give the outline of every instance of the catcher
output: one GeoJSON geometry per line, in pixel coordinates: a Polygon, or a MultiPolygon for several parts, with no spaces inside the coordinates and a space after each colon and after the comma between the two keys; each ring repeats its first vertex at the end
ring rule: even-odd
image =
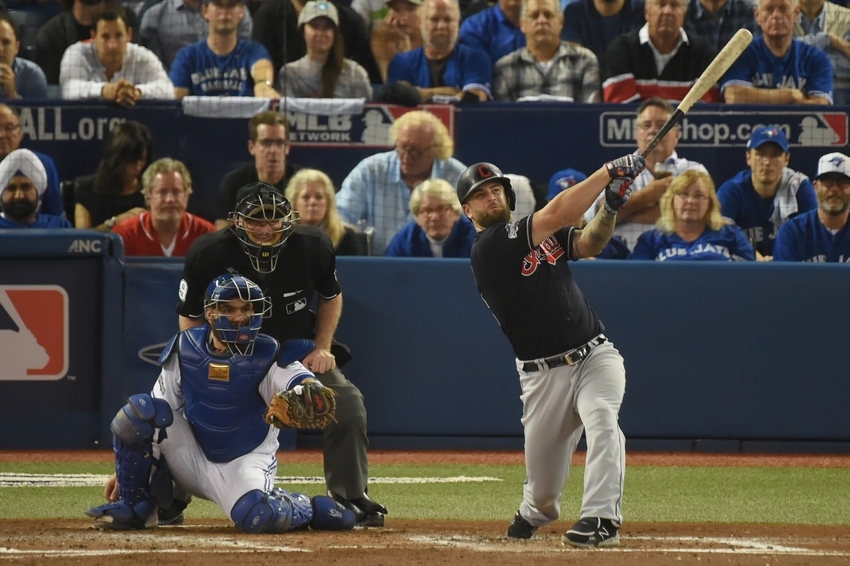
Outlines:
{"type": "Polygon", "coordinates": [[[269,315],[270,303],[256,284],[240,275],[226,274],[212,280],[205,294],[204,313],[207,324],[188,329],[173,338],[159,359],[163,369],[150,395],[133,395],[112,422],[117,479],[107,484],[107,497],[113,502],[86,510],[99,528],[118,530],[154,528],[157,524],[157,508],[169,508],[176,490],[217,503],[241,530],[252,533],[280,533],[297,529],[350,530],[355,524],[355,514],[327,496],[312,497],[273,487],[277,468],[277,427],[322,428],[335,417],[334,391],[323,386],[299,361],[316,347],[308,340],[291,340],[282,345],[272,338],[259,332],[263,318],[269,315]]]}

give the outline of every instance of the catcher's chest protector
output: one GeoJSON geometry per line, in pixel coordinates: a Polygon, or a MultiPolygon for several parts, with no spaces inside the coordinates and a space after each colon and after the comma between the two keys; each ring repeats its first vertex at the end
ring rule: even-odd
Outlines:
{"type": "Polygon", "coordinates": [[[259,385],[277,359],[279,347],[277,342],[265,335],[258,335],[252,356],[212,357],[205,346],[207,327],[196,327],[179,334],[178,349],[185,406],[185,414],[207,459],[213,462],[228,462],[252,451],[263,442],[269,432],[269,425],[262,420],[268,405],[259,393],[259,385]]]}

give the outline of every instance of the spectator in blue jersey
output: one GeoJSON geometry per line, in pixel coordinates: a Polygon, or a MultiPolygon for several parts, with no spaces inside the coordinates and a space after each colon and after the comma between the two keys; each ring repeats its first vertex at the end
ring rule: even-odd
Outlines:
{"type": "Polygon", "coordinates": [[[452,185],[441,179],[426,180],[415,188],[410,197],[410,210],[416,220],[403,227],[392,239],[385,255],[396,257],[461,257],[468,258],[476,235],[475,227],[462,213],[462,208],[458,200],[456,191],[452,185]]]}
{"type": "Polygon", "coordinates": [[[639,238],[629,259],[665,261],[693,260],[700,261],[721,261],[754,260],[754,250],[741,229],[722,217],[714,183],[707,172],[691,169],[676,177],[660,200],[661,215],[656,229],[645,232],[639,238]]]}
{"type": "Polygon", "coordinates": [[[725,102],[736,104],[794,104],[831,105],[833,101],[833,69],[828,57],[823,51],[793,38],[793,31],[800,9],[796,0],[759,0],[754,14],[763,34],[755,39],[729,69],[721,81],[721,91],[725,102]]]}
{"type": "Polygon", "coordinates": [[[40,202],[47,186],[47,173],[40,159],[32,151],[25,149],[12,151],[0,164],[0,179],[2,210],[0,214],[0,229],[35,228],[73,228],[69,221],[63,217],[40,213],[40,202]]]}
{"type": "Polygon", "coordinates": [[[279,93],[273,88],[274,72],[271,59],[265,48],[260,43],[239,39],[238,26],[243,17],[245,8],[241,0],[203,0],[202,12],[209,25],[209,34],[207,38],[179,50],[171,67],[171,79],[175,87],[175,97],[180,99],[188,95],[201,96],[250,96],[279,98],[279,93]]]}
{"type": "MultiPolygon", "coordinates": [[[[65,213],[61,193],[59,175],[55,164],[51,157],[39,152],[33,152],[41,161],[47,173],[47,182],[46,189],[41,196],[41,213],[64,217],[65,213]]],[[[23,134],[20,124],[20,117],[16,110],[5,104],[0,103],[0,162],[12,152],[19,149],[22,140],[23,134]]]]}
{"type": "Polygon", "coordinates": [[[421,8],[423,47],[398,54],[391,61],[388,69],[387,84],[405,82],[417,88],[423,101],[431,100],[435,96],[451,96],[459,99],[484,101],[491,98],[492,65],[487,54],[481,50],[457,44],[460,14],[457,0],[425,0],[421,8]]]}
{"type": "Polygon", "coordinates": [[[782,225],[777,234],[774,249],[774,261],[790,261],[819,263],[827,262],[850,263],[850,228],[848,228],[848,216],[850,212],[850,157],[840,153],[830,153],[820,158],[815,183],[815,187],[818,203],[818,209],[798,215],[782,225]]]}
{"type": "Polygon", "coordinates": [[[47,98],[47,85],[45,74],[37,64],[17,56],[20,50],[19,31],[17,25],[6,12],[0,12],[0,99],[40,99],[47,98]]]}
{"type": "Polygon", "coordinates": [[[499,101],[531,101],[551,99],[576,102],[596,102],[600,100],[600,71],[596,57],[588,48],[560,40],[560,33],[563,23],[563,16],[558,0],[523,0],[521,26],[527,41],[527,45],[500,59],[494,67],[493,92],[494,98],[499,101]]]}
{"type": "Polygon", "coordinates": [[[718,52],[723,48],[739,29],[744,28],[757,35],[760,31],[754,15],[753,4],[752,0],[690,0],[683,27],[689,35],[696,35],[707,39],[718,52]]]}
{"type": "Polygon", "coordinates": [[[817,202],[813,186],[807,176],[788,167],[790,156],[787,138],[783,130],[774,125],[754,129],[747,145],[746,160],[749,167],[721,185],[718,191],[722,214],[744,229],[757,252],[756,257],[760,262],[772,259],[775,237],[781,225],[794,216],[817,208],[817,202]]]}
{"type": "Polygon", "coordinates": [[[461,25],[458,42],[464,45],[482,50],[489,54],[492,66],[502,57],[525,46],[527,41],[520,27],[520,15],[522,0],[499,0],[498,3],[465,19],[461,25]]]}
{"type": "Polygon", "coordinates": [[[596,55],[602,74],[606,67],[606,50],[616,37],[642,27],[645,23],[645,9],[644,0],[578,0],[567,5],[564,11],[564,24],[561,34],[561,39],[579,44],[591,50],[596,55]]]}

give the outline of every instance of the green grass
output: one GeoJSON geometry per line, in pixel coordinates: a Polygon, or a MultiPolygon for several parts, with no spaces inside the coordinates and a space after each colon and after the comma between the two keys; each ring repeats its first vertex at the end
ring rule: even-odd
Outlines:
{"type": "MultiPolygon", "coordinates": [[[[819,525],[850,525],[850,469],[714,467],[634,467],[627,468],[624,514],[627,521],[808,524],[819,525]]],[[[370,494],[390,509],[390,519],[437,519],[509,521],[521,500],[525,468],[517,465],[441,465],[373,465],[370,473],[375,477],[418,476],[488,476],[502,478],[501,482],[457,484],[372,484],[370,494]]],[[[0,518],[84,518],[82,510],[102,502],[101,487],[0,488],[0,518]]],[[[59,464],[0,462],[0,472],[45,473],[110,473],[113,467],[108,464],[66,463],[59,464]]],[[[574,467],[562,497],[562,518],[570,522],[577,516],[581,501],[584,467],[574,467]]],[[[321,465],[289,464],[283,461],[277,474],[291,476],[322,476],[321,465]]],[[[186,514],[191,518],[224,518],[223,512],[211,502],[195,501],[186,514]]],[[[322,486],[315,484],[294,484],[285,487],[313,495],[322,493],[322,486]]]]}

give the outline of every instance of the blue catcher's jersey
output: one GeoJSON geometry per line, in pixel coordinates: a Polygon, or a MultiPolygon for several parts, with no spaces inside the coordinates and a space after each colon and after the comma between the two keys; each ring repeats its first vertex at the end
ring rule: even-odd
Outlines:
{"type": "Polygon", "coordinates": [[[816,262],[815,263],[827,262],[850,263],[850,221],[834,234],[823,225],[818,216],[818,211],[814,210],[796,217],[783,224],[778,233],[774,249],[774,261],[816,262]]]}
{"type": "Polygon", "coordinates": [[[713,230],[709,227],[695,240],[691,242],[686,241],[677,234],[653,230],[646,232],[640,236],[629,259],[637,259],[663,261],[678,261],[682,260],[701,261],[755,260],[753,249],[742,230],[735,226],[724,226],[719,230],[713,230]]]}
{"type": "Polygon", "coordinates": [[[186,330],[176,337],[185,405],[184,412],[207,459],[214,463],[231,461],[253,450],[262,443],[269,433],[270,427],[263,419],[268,405],[259,392],[259,386],[277,360],[280,345],[275,339],[262,334],[257,335],[253,354],[249,356],[214,357],[208,351],[206,344],[208,327],[204,325],[186,330]]]}

